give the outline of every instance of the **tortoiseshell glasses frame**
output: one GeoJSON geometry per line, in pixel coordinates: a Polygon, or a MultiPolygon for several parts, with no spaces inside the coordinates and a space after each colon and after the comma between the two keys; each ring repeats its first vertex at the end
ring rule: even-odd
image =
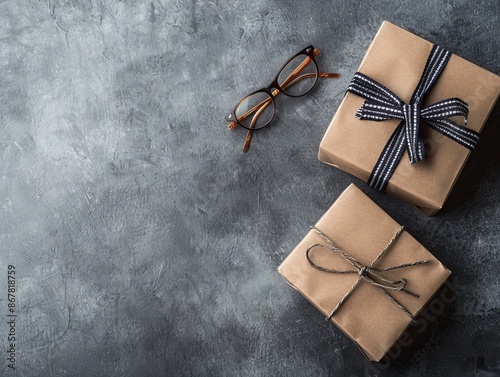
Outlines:
{"type": "Polygon", "coordinates": [[[300,97],[310,92],[317,82],[318,78],[339,78],[339,73],[320,73],[315,58],[321,52],[311,45],[291,57],[281,69],[278,74],[270,85],[266,87],[253,92],[244,97],[226,117],[225,119],[230,122],[228,127],[232,130],[239,126],[248,130],[244,145],[243,152],[248,152],[253,131],[260,129],[268,125],[274,117],[276,109],[274,97],[281,93],[290,97],[300,97]]]}

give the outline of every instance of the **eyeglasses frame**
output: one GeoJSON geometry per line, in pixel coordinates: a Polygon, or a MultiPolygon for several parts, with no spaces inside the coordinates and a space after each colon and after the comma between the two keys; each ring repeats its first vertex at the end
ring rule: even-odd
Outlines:
{"type": "MultiPolygon", "coordinates": [[[[225,117],[226,121],[232,122],[227,127],[233,131],[238,125],[248,130],[243,152],[247,152],[249,148],[251,136],[253,131],[261,129],[269,125],[274,118],[276,111],[276,104],[274,98],[281,93],[289,97],[295,98],[304,96],[310,92],[315,86],[319,78],[339,78],[339,73],[320,73],[315,57],[321,52],[312,45],[310,45],[292,56],[281,68],[272,83],[268,86],[252,92],[239,101],[232,111],[225,117]],[[240,118],[236,117],[236,111],[242,102],[251,96],[261,92],[266,93],[273,103],[273,113],[269,120],[262,126],[258,128],[250,127],[244,125],[240,123],[240,119],[244,118],[256,112],[253,119],[257,119],[260,113],[267,107],[270,102],[266,103],[267,99],[253,107],[244,114],[240,118]],[[316,69],[315,80],[309,89],[303,93],[298,95],[294,95],[286,92],[286,87],[293,84],[303,77],[296,78],[296,81],[288,82],[292,77],[312,61],[316,69]],[[310,58],[310,61],[305,61],[298,67],[285,79],[280,86],[278,80],[284,69],[296,58],[301,55],[305,55],[310,58]]],[[[311,73],[305,75],[311,75],[311,73]]],[[[252,120],[252,124],[255,122],[252,120]]]]}

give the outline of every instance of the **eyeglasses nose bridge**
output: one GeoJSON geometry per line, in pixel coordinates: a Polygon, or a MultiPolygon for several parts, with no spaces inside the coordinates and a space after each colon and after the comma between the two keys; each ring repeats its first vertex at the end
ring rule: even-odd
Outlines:
{"type": "Polygon", "coordinates": [[[273,98],[277,96],[281,93],[283,93],[277,81],[278,80],[274,80],[266,89],[265,87],[264,91],[273,98]]]}

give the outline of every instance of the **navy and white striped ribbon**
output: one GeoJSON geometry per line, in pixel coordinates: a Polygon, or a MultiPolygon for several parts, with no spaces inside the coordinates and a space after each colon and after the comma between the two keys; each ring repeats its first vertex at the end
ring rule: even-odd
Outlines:
{"type": "Polygon", "coordinates": [[[369,185],[381,191],[385,189],[399,162],[405,149],[408,151],[409,159],[412,164],[425,159],[425,151],[424,142],[420,134],[420,119],[424,120],[428,126],[467,148],[473,150],[479,139],[479,134],[448,119],[454,116],[463,116],[467,122],[468,112],[468,105],[459,98],[448,98],[421,109],[422,100],[440,75],[449,60],[451,53],[438,45],[434,45],[426,63],[423,73],[409,103],[405,104],[396,94],[378,82],[359,72],[355,74],[347,90],[366,99],[366,100],[356,114],[356,118],[363,120],[382,121],[390,119],[402,119],[389,139],[374,168],[368,181],[369,185]]]}

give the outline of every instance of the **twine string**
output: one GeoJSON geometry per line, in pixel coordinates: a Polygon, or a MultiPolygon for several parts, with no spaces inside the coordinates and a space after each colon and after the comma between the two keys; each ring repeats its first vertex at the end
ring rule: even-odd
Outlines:
{"type": "Polygon", "coordinates": [[[364,265],[351,255],[338,247],[320,230],[313,226],[311,228],[323,239],[324,243],[315,243],[309,246],[306,251],[306,257],[310,265],[317,270],[329,273],[341,274],[358,273],[358,278],[340,300],[327,318],[328,321],[333,317],[360,282],[364,280],[381,291],[386,297],[396,305],[414,321],[414,316],[396,299],[389,294],[388,291],[398,291],[403,292],[412,296],[418,298],[418,294],[406,289],[407,281],[404,277],[396,280],[391,280],[383,276],[381,273],[388,271],[421,265],[429,263],[429,260],[424,260],[387,267],[379,268],[374,266],[390,248],[404,229],[404,225],[400,227],[392,238],[384,248],[372,262],[368,267],[364,265]],[[310,256],[311,250],[317,247],[325,248],[341,256],[355,268],[353,269],[336,269],[324,267],[313,262],[310,256]]]}

